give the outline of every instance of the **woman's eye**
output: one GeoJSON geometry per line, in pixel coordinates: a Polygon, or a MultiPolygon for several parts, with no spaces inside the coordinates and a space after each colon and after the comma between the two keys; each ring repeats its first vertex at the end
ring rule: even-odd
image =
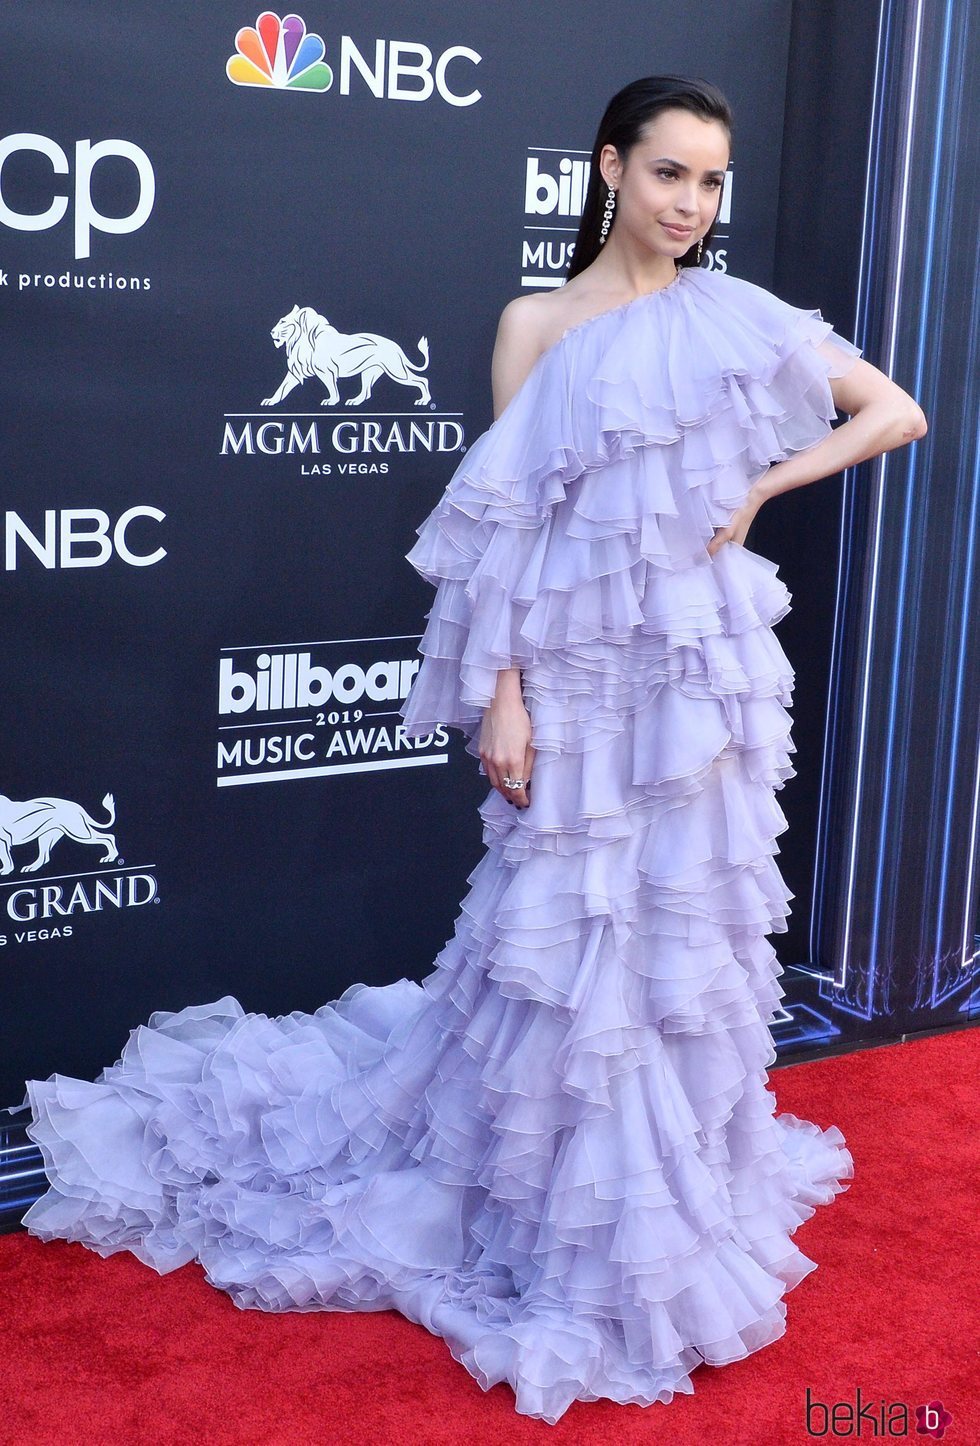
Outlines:
{"type": "MultiPolygon", "coordinates": [[[[672,179],[677,177],[677,173],[675,169],[663,167],[656,170],[657,177],[672,179]]],[[[717,189],[721,187],[723,183],[722,179],[716,177],[710,179],[706,183],[711,189],[717,189]]]]}

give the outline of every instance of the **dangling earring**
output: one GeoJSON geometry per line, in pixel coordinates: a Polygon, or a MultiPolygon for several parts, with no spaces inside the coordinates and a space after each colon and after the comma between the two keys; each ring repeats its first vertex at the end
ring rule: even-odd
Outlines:
{"type": "Polygon", "coordinates": [[[604,244],[609,231],[616,201],[616,191],[610,186],[608,189],[608,193],[600,231],[600,235],[599,242],[600,246],[604,244]]]}
{"type": "Polygon", "coordinates": [[[700,264],[702,255],[703,243],[703,237],[699,239],[697,253],[697,264],[700,264]]]}

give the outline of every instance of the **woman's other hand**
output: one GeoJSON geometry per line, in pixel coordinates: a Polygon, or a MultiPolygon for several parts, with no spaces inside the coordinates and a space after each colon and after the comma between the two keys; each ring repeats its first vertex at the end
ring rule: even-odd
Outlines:
{"type": "Polygon", "coordinates": [[[532,729],[531,720],[523,701],[519,668],[500,671],[494,701],[484,711],[479,740],[479,754],[491,785],[509,802],[521,809],[529,806],[528,790],[535,752],[530,743],[532,729]],[[520,789],[505,787],[504,778],[525,780],[520,789]]]}

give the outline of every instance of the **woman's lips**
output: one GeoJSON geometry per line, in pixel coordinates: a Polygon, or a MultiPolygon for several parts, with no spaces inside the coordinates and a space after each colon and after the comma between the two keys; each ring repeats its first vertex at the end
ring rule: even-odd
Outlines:
{"type": "Polygon", "coordinates": [[[690,235],[693,229],[689,227],[683,227],[671,225],[667,223],[661,223],[664,227],[669,232],[679,238],[684,238],[690,235]]]}

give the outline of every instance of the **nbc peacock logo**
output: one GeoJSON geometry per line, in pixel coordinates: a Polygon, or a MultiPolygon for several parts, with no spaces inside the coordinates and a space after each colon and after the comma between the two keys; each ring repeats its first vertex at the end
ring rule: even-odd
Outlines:
{"type": "Polygon", "coordinates": [[[244,27],[238,31],[235,41],[236,53],[227,60],[226,73],[232,84],[248,87],[263,87],[302,92],[325,92],[333,83],[333,71],[324,61],[325,47],[321,36],[307,31],[304,20],[294,13],[281,18],[272,11],[259,14],[254,27],[244,27]]]}

